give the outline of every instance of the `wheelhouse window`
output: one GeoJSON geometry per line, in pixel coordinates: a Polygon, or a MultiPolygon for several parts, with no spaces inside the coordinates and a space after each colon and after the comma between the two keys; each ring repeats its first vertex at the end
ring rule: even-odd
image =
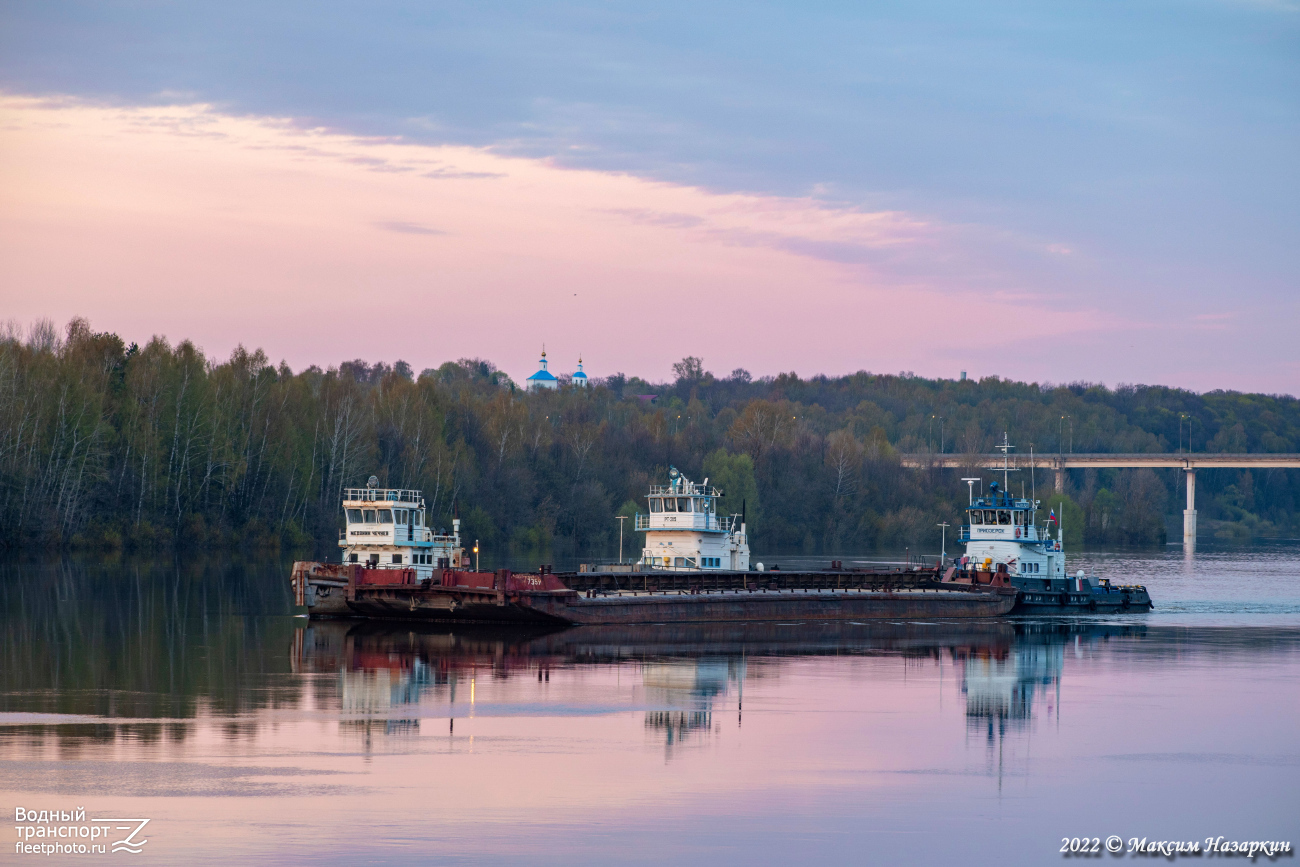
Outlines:
{"type": "Polygon", "coordinates": [[[389,509],[379,509],[379,522],[382,523],[389,524],[393,523],[393,510],[389,509]]]}
{"type": "Polygon", "coordinates": [[[997,524],[997,514],[995,510],[984,510],[984,524],[995,525],[997,524]]]}
{"type": "Polygon", "coordinates": [[[362,523],[362,511],[359,509],[347,509],[346,512],[348,523],[362,523]]]}
{"type": "Polygon", "coordinates": [[[691,498],[677,498],[677,512],[691,512],[691,498]]]}
{"type": "Polygon", "coordinates": [[[1007,510],[999,510],[997,513],[997,523],[1001,525],[1011,525],[1011,512],[1007,510]]]}
{"type": "Polygon", "coordinates": [[[661,513],[664,508],[662,498],[653,497],[649,499],[649,505],[651,513],[661,513]]]}
{"type": "Polygon", "coordinates": [[[376,511],[372,509],[365,509],[363,512],[363,516],[364,523],[371,524],[376,523],[376,511]]]}
{"type": "Polygon", "coordinates": [[[424,510],[417,510],[414,512],[415,518],[415,526],[424,526],[424,510]]]}
{"type": "Polygon", "coordinates": [[[975,525],[979,525],[983,524],[982,511],[977,509],[969,511],[970,524],[975,525]]]}

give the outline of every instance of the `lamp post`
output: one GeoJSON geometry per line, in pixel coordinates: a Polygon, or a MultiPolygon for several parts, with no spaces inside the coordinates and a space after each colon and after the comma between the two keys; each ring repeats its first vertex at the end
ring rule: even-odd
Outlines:
{"type": "Polygon", "coordinates": [[[946,528],[950,525],[946,522],[938,524],[941,528],[941,564],[946,558],[946,528]]]}
{"type": "Polygon", "coordinates": [[[623,540],[624,522],[627,518],[627,516],[618,515],[616,518],[619,522],[620,526],[619,549],[619,565],[623,565],[623,540]]]}
{"type": "Polygon", "coordinates": [[[473,552],[475,556],[475,570],[476,572],[480,571],[479,552],[479,543],[476,538],[473,548],[473,552]]]}

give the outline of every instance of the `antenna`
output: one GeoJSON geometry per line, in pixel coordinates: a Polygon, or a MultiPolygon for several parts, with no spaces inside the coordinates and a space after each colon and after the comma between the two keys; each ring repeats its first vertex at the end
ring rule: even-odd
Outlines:
{"type": "Polygon", "coordinates": [[[1004,482],[1003,489],[1005,497],[1009,486],[1009,480],[1008,476],[1010,471],[1008,460],[1009,451],[1013,449],[1009,444],[1009,440],[1006,432],[1004,430],[1004,440],[1003,444],[997,447],[1003,452],[1004,458],[1004,482]]]}
{"type": "Polygon", "coordinates": [[[1031,473],[1031,512],[1035,529],[1035,533],[1037,536],[1036,513],[1038,502],[1036,498],[1036,483],[1034,453],[1034,446],[1031,442],[1031,461],[1030,465],[1031,473]]]}
{"type": "Polygon", "coordinates": [[[1036,498],[1036,482],[1035,471],[1034,446],[1031,442],[1031,458],[1030,462],[1031,478],[1031,499],[1030,503],[1031,517],[1035,532],[1036,539],[1038,533],[1036,521],[1036,514],[1038,502],[1036,498]]]}

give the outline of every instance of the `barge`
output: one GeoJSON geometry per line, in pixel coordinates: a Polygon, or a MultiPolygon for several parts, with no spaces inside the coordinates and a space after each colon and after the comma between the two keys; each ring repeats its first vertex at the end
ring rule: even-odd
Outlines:
{"type": "Polygon", "coordinates": [[[1018,591],[1004,582],[942,582],[938,569],[868,570],[770,571],[749,567],[743,514],[719,520],[713,506],[721,495],[717,488],[693,484],[673,469],[669,485],[651,490],[651,510],[657,501],[659,520],[637,521],[638,528],[668,534],[670,545],[647,544],[641,563],[619,571],[555,573],[545,566],[528,573],[505,570],[486,572],[473,569],[461,545],[459,520],[448,534],[426,526],[425,500],[418,490],[379,488],[373,476],[366,488],[345,489],[343,507],[347,525],[341,535],[342,563],[295,562],[291,579],[296,604],[306,609],[309,618],[357,618],[477,623],[625,624],[778,621],[855,621],[889,619],[994,617],[1008,613],[1016,603],[1018,591]]]}

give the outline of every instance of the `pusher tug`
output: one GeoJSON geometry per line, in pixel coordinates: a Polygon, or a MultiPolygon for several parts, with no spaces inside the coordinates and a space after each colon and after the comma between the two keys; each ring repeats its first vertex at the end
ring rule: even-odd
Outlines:
{"type": "Polygon", "coordinates": [[[1045,530],[1040,530],[1035,520],[1040,501],[1013,497],[1007,492],[1010,446],[1004,433],[1004,443],[998,447],[1004,453],[1004,484],[991,483],[989,496],[973,496],[974,479],[968,479],[969,505],[959,539],[966,547],[966,556],[946,571],[943,582],[979,586],[1009,586],[1018,591],[1018,601],[1012,613],[1148,612],[1154,606],[1144,585],[1113,585],[1110,580],[1086,576],[1081,569],[1073,576],[1067,576],[1061,524],[1051,512],[1045,530]],[[1054,524],[1056,539],[1051,538],[1054,524]]]}
{"type": "Polygon", "coordinates": [[[669,485],[651,485],[648,497],[648,514],[635,516],[634,529],[646,533],[646,541],[638,567],[649,569],[722,570],[746,572],[750,569],[749,553],[744,515],[740,513],[721,517],[716,514],[717,502],[722,494],[718,488],[709,486],[707,477],[702,484],[693,483],[674,467],[670,467],[669,485]]]}
{"type": "Polygon", "coordinates": [[[427,526],[424,499],[418,490],[379,488],[373,476],[367,489],[345,489],[343,507],[347,525],[340,539],[342,563],[295,562],[291,576],[295,602],[313,618],[341,617],[466,622],[535,622],[557,624],[625,624],[959,618],[1006,615],[1016,603],[1016,591],[1009,586],[975,582],[941,584],[938,568],[879,571],[834,568],[820,571],[750,570],[743,517],[717,518],[713,508],[721,492],[706,485],[695,485],[675,471],[667,485],[650,489],[651,517],[643,522],[649,538],[641,564],[559,574],[544,566],[534,573],[477,571],[461,547],[459,522],[453,521],[452,535],[436,534],[427,526]]]}

